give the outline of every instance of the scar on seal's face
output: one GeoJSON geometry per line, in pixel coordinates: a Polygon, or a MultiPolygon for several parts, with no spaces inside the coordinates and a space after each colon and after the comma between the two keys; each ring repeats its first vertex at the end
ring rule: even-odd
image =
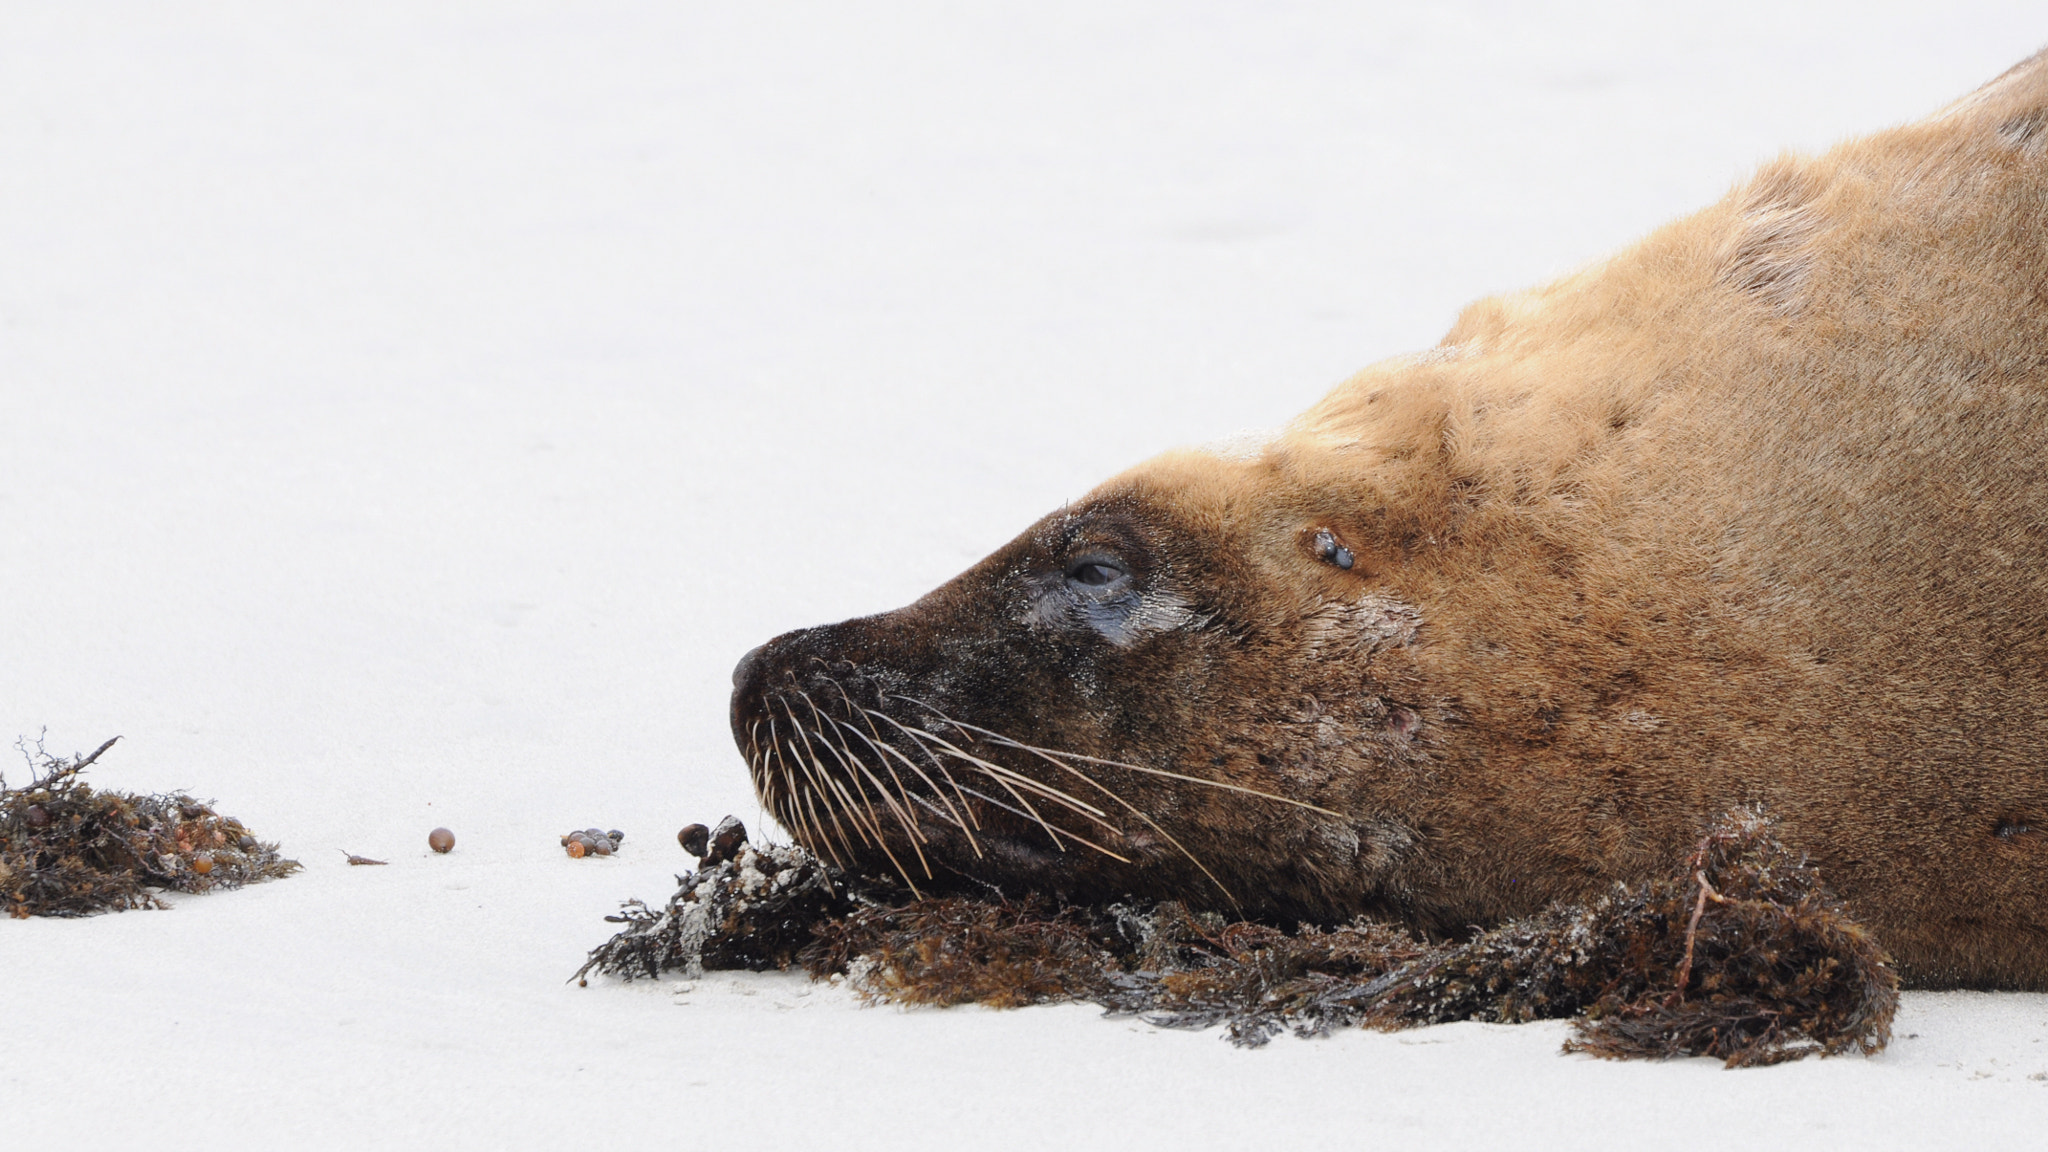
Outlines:
{"type": "Polygon", "coordinates": [[[2038,55],[1929,119],[1809,157],[1775,160],[1720,202],[1552,285],[1470,305],[1437,348],[1368,367],[1254,451],[1175,451],[1116,477],[905,609],[781,635],[745,656],[733,675],[732,728],[764,806],[807,848],[846,867],[895,873],[920,890],[1044,892],[1079,901],[1154,896],[1286,922],[1378,914],[1449,935],[1663,868],[1728,808],[1761,803],[1920,982],[2048,988],[2048,762],[2048,297],[2048,56],[2038,55]]]}

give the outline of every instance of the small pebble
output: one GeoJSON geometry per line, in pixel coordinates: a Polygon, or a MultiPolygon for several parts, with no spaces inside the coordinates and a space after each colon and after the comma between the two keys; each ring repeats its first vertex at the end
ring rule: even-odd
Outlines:
{"type": "Polygon", "coordinates": [[[571,858],[581,858],[587,853],[582,840],[572,839],[564,846],[567,853],[571,858]]]}
{"type": "Polygon", "coordinates": [[[454,833],[445,827],[438,827],[430,832],[428,839],[429,846],[435,853],[446,854],[451,850],[455,843],[454,833]]]}
{"type": "Polygon", "coordinates": [[[608,838],[598,837],[591,844],[589,850],[599,856],[608,856],[613,854],[614,846],[608,838]]]}
{"type": "Polygon", "coordinates": [[[616,829],[606,831],[606,837],[612,841],[616,845],[623,841],[624,833],[616,829]]]}
{"type": "Polygon", "coordinates": [[[214,866],[213,861],[209,855],[201,854],[194,857],[191,863],[192,871],[201,875],[205,875],[211,872],[214,866]]]}
{"type": "Polygon", "coordinates": [[[27,823],[32,827],[38,828],[47,826],[52,820],[47,809],[41,805],[30,805],[26,811],[27,823]]]}
{"type": "Polygon", "coordinates": [[[700,823],[694,823],[682,828],[677,837],[679,843],[686,851],[700,858],[706,855],[709,849],[710,828],[700,823]]]}
{"type": "Polygon", "coordinates": [[[244,834],[239,838],[238,847],[245,853],[253,853],[259,848],[259,841],[251,834],[244,834]]]}

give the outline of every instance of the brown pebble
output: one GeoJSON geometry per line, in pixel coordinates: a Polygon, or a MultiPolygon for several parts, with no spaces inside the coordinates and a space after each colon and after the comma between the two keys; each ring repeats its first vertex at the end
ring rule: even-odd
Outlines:
{"type": "Polygon", "coordinates": [[[589,850],[599,856],[610,856],[614,850],[614,846],[608,838],[598,837],[591,844],[589,850]]]}
{"type": "Polygon", "coordinates": [[[567,853],[571,858],[581,858],[587,853],[582,840],[572,839],[564,846],[567,853]]]}
{"type": "Polygon", "coordinates": [[[51,821],[51,817],[47,809],[41,805],[30,805],[25,812],[27,823],[32,827],[38,828],[47,826],[51,821]]]}
{"type": "Polygon", "coordinates": [[[710,828],[700,823],[693,823],[683,828],[678,834],[677,838],[680,845],[687,851],[700,858],[707,854],[709,847],[710,828]]]}
{"type": "Polygon", "coordinates": [[[202,854],[194,857],[191,863],[192,871],[201,875],[205,875],[211,872],[214,866],[213,861],[209,855],[202,854]]]}
{"type": "Polygon", "coordinates": [[[455,843],[454,833],[445,827],[438,827],[430,832],[428,839],[429,846],[435,853],[446,854],[451,850],[455,843]]]}

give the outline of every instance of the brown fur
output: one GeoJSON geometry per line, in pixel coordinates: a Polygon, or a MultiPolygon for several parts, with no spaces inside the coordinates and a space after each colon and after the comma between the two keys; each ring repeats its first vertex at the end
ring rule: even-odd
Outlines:
{"type": "Polygon", "coordinates": [[[734,729],[770,809],[812,849],[934,881],[1108,899],[1128,890],[1283,918],[1391,913],[1451,935],[1657,871],[1684,853],[1718,812],[1760,803],[1921,983],[2048,988],[2048,57],[2041,54],[1929,120],[1766,168],[1718,204],[1556,284],[1471,305],[1436,350],[1376,365],[1343,384],[1250,459],[1176,452],[1118,477],[906,610],[777,638],[735,673],[734,729]],[[1076,580],[1090,556],[1120,572],[1114,597],[1076,580]],[[1194,776],[1322,810],[1161,776],[1194,776]],[[1321,532],[1357,558],[1348,569],[1330,561],[1321,532]],[[1002,772],[1068,793],[1064,804],[1002,772]]]}

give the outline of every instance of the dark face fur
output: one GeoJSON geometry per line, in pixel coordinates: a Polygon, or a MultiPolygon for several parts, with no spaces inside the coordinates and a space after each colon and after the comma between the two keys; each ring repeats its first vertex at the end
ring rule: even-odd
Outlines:
{"type": "Polygon", "coordinates": [[[1407,644],[1418,624],[1412,609],[1362,590],[1363,569],[1335,530],[1309,523],[1258,525],[1191,510],[1133,485],[1052,515],[955,580],[897,612],[784,634],[748,655],[735,671],[731,723],[764,806],[810,850],[851,867],[900,875],[920,891],[1043,892],[1078,900],[1165,896],[1229,911],[1326,919],[1397,901],[1384,882],[1409,833],[1374,810],[1375,782],[1414,757],[1417,716],[1361,678],[1362,650],[1407,644]]]}

